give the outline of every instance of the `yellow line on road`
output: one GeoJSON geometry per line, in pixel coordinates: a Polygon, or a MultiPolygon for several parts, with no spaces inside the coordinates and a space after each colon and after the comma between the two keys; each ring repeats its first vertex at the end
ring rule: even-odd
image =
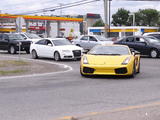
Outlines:
{"type": "Polygon", "coordinates": [[[100,112],[92,112],[84,115],[78,116],[67,116],[56,119],[54,120],[75,120],[82,119],[88,117],[94,116],[97,115],[101,115],[111,113],[124,111],[138,109],[151,107],[160,106],[160,102],[153,102],[155,103],[151,103],[143,105],[130,106],[121,108],[119,108],[111,110],[100,112]]]}

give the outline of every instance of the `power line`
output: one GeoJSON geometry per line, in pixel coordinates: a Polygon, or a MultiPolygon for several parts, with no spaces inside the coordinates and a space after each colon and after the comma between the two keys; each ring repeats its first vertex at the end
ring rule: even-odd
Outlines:
{"type": "Polygon", "coordinates": [[[62,9],[68,8],[81,5],[86,4],[93,2],[99,1],[101,0],[83,0],[79,1],[66,4],[63,4],[63,6],[57,6],[46,8],[33,11],[31,11],[23,13],[19,13],[19,15],[26,14],[32,14],[44,12],[53,11],[57,10],[62,9]]]}
{"type": "MultiPolygon", "coordinates": [[[[60,5],[56,6],[45,8],[32,11],[25,12],[23,13],[18,13],[21,14],[32,14],[36,13],[49,11],[51,9],[56,8],[54,9],[61,7],[59,6],[60,5]]],[[[86,1],[89,1],[87,0],[81,0],[79,1],[66,4],[63,4],[63,6],[67,5],[74,4],[86,1]]]]}

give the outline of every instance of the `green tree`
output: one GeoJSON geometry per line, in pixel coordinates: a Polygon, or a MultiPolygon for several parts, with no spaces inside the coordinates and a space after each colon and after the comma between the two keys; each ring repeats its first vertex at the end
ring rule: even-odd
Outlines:
{"type": "Polygon", "coordinates": [[[159,12],[159,17],[158,22],[159,32],[160,30],[160,10],[159,12]]]}
{"type": "Polygon", "coordinates": [[[157,10],[153,9],[142,9],[144,10],[140,9],[136,14],[136,25],[145,26],[157,26],[158,24],[159,16],[159,12],[157,10]]]}
{"type": "Polygon", "coordinates": [[[105,25],[103,21],[101,20],[99,20],[94,23],[96,24],[93,24],[93,27],[104,27],[105,25]]]}
{"type": "Polygon", "coordinates": [[[130,11],[123,9],[125,8],[122,8],[118,9],[118,11],[114,14],[112,16],[112,20],[113,18],[112,23],[115,27],[116,26],[120,26],[124,25],[125,26],[129,25],[128,19],[130,11]]]}

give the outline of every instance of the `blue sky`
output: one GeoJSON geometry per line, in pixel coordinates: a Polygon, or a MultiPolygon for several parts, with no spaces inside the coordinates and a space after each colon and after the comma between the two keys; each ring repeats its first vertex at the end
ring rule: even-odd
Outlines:
{"type": "MultiPolygon", "coordinates": [[[[3,0],[3,2],[1,2],[0,7],[1,12],[4,13],[17,14],[26,12],[44,8],[56,6],[60,4],[61,3],[66,4],[64,3],[69,3],[78,1],[80,0],[3,0]]],[[[160,1],[128,1],[116,0],[112,0],[111,5],[111,12],[112,14],[116,12],[118,9],[119,8],[124,8],[131,11],[131,12],[135,12],[139,10],[140,9],[151,8],[156,9],[160,11],[160,1]]],[[[96,2],[70,8],[64,9],[61,11],[59,10],[47,13],[40,13],[48,15],[49,14],[58,15],[62,12],[62,14],[69,14],[74,15],[81,14],[83,15],[87,13],[94,13],[101,14],[103,18],[103,0],[96,2]]]]}

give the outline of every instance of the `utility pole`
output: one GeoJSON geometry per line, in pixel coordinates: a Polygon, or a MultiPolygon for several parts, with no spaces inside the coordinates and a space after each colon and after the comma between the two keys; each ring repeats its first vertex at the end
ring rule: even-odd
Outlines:
{"type": "Polygon", "coordinates": [[[60,9],[61,7],[60,11],[60,15],[62,18],[62,9],[63,3],[59,3],[60,9]]]}
{"type": "Polygon", "coordinates": [[[104,0],[104,12],[105,26],[104,30],[105,28],[105,36],[107,39],[108,35],[108,0],[104,0]]]}
{"type": "Polygon", "coordinates": [[[135,28],[135,13],[131,13],[128,15],[133,15],[132,23],[133,29],[133,35],[135,35],[134,26],[135,28]]]}

